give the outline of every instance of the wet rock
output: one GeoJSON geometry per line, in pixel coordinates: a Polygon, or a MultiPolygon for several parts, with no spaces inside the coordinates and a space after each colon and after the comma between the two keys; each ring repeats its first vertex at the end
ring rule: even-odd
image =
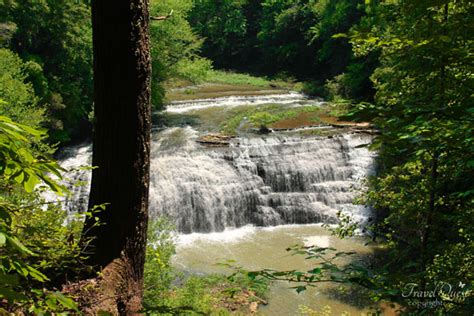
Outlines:
{"type": "Polygon", "coordinates": [[[258,133],[264,135],[268,134],[272,132],[267,126],[261,125],[258,131],[258,133]]]}

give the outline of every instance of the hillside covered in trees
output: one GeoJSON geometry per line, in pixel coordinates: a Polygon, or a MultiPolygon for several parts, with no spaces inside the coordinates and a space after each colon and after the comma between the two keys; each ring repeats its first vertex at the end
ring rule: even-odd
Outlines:
{"type": "MultiPolygon", "coordinates": [[[[111,1],[4,0],[0,2],[0,313],[33,315],[90,314],[264,314],[274,282],[282,282],[299,293],[329,282],[363,292],[362,312],[426,315],[469,315],[473,313],[474,230],[474,46],[474,5],[468,0],[386,1],[330,0],[129,0],[118,5],[111,1]],[[322,223],[327,244],[280,245],[294,254],[304,255],[312,268],[299,267],[241,266],[239,262],[222,263],[228,273],[201,276],[198,270],[177,268],[176,260],[186,259],[181,240],[196,234],[219,233],[240,227],[322,223]],[[332,246],[335,237],[350,243],[341,250],[332,246]],[[370,255],[358,253],[359,243],[370,247],[370,255]],[[70,151],[82,166],[68,165],[70,151]],[[89,156],[85,160],[75,148],[82,148],[89,156]]],[[[328,310],[302,305],[296,313],[314,315],[341,314],[330,302],[345,300],[331,295],[328,310]]],[[[261,245],[256,241],[251,247],[258,252],[261,245]]]]}

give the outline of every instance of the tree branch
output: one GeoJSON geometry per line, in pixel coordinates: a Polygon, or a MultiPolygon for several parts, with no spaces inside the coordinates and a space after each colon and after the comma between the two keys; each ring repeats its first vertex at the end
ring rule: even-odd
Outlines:
{"type": "Polygon", "coordinates": [[[150,17],[150,19],[156,21],[160,21],[165,20],[171,17],[173,13],[174,10],[171,10],[169,14],[164,16],[150,17]]]}

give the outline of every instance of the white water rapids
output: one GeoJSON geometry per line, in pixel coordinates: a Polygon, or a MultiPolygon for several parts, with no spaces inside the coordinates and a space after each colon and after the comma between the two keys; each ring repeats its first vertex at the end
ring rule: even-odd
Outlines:
{"type": "MultiPolygon", "coordinates": [[[[369,210],[363,206],[353,204],[353,200],[360,192],[362,181],[372,170],[373,154],[363,145],[371,142],[371,136],[359,134],[346,134],[330,137],[304,136],[291,136],[275,133],[269,135],[231,139],[230,147],[208,148],[197,143],[198,131],[190,127],[174,127],[154,134],[152,145],[150,201],[150,216],[165,215],[174,221],[178,230],[183,233],[198,232],[218,232],[230,227],[239,227],[249,224],[260,226],[272,226],[286,224],[337,223],[337,211],[342,211],[362,222],[369,217],[369,210]]],[[[249,102],[253,104],[281,103],[291,106],[304,103],[306,96],[296,93],[247,97],[228,97],[213,99],[173,102],[167,111],[176,113],[206,107],[226,107],[249,102]]],[[[91,163],[91,145],[84,145],[67,149],[62,164],[66,169],[91,163]]],[[[73,195],[65,204],[70,213],[84,211],[87,207],[88,184],[82,187],[72,186],[73,195]]],[[[82,171],[74,174],[74,181],[90,182],[90,171],[82,171]]],[[[315,100],[308,100],[306,104],[315,104],[315,100]]]]}
{"type": "Polygon", "coordinates": [[[212,107],[223,107],[228,108],[246,105],[281,104],[293,105],[308,104],[318,104],[322,103],[321,101],[313,100],[302,94],[295,92],[288,92],[290,93],[275,94],[252,96],[253,95],[245,96],[232,96],[208,99],[203,99],[179,101],[171,102],[166,110],[171,113],[180,113],[212,107]]]}

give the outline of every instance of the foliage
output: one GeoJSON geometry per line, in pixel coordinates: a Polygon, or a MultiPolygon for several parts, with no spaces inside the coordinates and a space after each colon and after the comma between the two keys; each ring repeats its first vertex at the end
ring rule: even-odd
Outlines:
{"type": "Polygon", "coordinates": [[[88,114],[91,110],[92,82],[92,36],[89,7],[85,2],[58,1],[46,0],[44,1],[3,1],[0,5],[1,9],[0,22],[14,25],[15,30],[10,41],[10,48],[30,65],[29,69],[28,78],[40,103],[46,106],[49,116],[49,128],[53,140],[68,141],[73,134],[78,135],[85,132],[76,129],[78,125],[85,126],[88,114]]]}
{"type": "Polygon", "coordinates": [[[168,293],[168,297],[165,299],[166,305],[173,307],[185,306],[192,310],[197,314],[209,314],[213,309],[214,302],[217,302],[217,297],[210,292],[211,287],[221,282],[223,278],[218,276],[205,278],[201,277],[191,276],[180,286],[173,289],[168,293]]]}
{"type": "Polygon", "coordinates": [[[254,274],[250,271],[246,270],[239,266],[235,266],[235,261],[231,260],[228,260],[225,262],[217,264],[223,266],[232,269],[233,273],[227,276],[227,280],[233,283],[237,287],[233,289],[234,292],[243,290],[248,289],[252,291],[257,298],[265,298],[268,289],[269,283],[267,279],[254,274]]]}
{"type": "Polygon", "coordinates": [[[203,49],[204,55],[214,61],[217,66],[221,67],[227,64],[237,65],[240,62],[239,55],[246,40],[246,20],[242,10],[246,0],[225,0],[221,1],[201,0],[194,0],[193,6],[189,16],[190,23],[195,31],[202,37],[206,39],[203,49]]]}
{"type": "Polygon", "coordinates": [[[0,95],[4,101],[0,105],[0,115],[7,116],[20,123],[35,127],[39,127],[45,120],[44,110],[38,103],[32,84],[27,81],[28,75],[28,71],[35,63],[25,63],[14,53],[7,49],[0,48],[0,95]]]}
{"type": "Polygon", "coordinates": [[[267,87],[272,85],[279,87],[287,87],[288,83],[284,81],[274,80],[262,77],[258,77],[243,73],[238,73],[227,71],[214,70],[208,73],[207,81],[214,83],[218,83],[236,85],[248,85],[260,87],[267,87]]]}
{"type": "Polygon", "coordinates": [[[172,79],[182,79],[187,80],[193,83],[201,83],[209,77],[209,74],[212,68],[212,62],[208,59],[195,56],[191,57],[193,58],[180,60],[176,65],[177,69],[177,75],[172,79]]]}
{"type": "Polygon", "coordinates": [[[21,205],[29,205],[29,210],[22,209],[13,216],[12,230],[19,240],[23,240],[26,247],[36,254],[34,257],[27,259],[30,264],[47,275],[49,280],[46,285],[56,285],[65,282],[68,276],[73,277],[78,273],[81,268],[80,263],[84,260],[84,256],[81,252],[80,241],[80,235],[83,220],[82,215],[78,216],[69,215],[58,204],[45,201],[39,193],[25,195],[19,192],[14,195],[10,195],[9,199],[21,205]]]}
{"type": "MultiPolygon", "coordinates": [[[[442,282],[454,284],[473,283],[472,264],[468,262],[473,253],[473,181],[474,177],[473,100],[472,53],[473,3],[466,1],[407,1],[371,3],[369,16],[352,33],[352,41],[357,54],[365,54],[375,50],[381,51],[381,65],[372,76],[376,91],[376,104],[360,104],[357,115],[371,118],[382,132],[372,147],[379,149],[379,175],[370,181],[370,189],[365,202],[377,209],[383,219],[377,231],[387,242],[386,265],[392,271],[387,282],[394,289],[401,288],[408,283],[417,283],[421,289],[432,289],[442,282]],[[404,273],[393,273],[395,269],[404,273]]],[[[444,305],[436,308],[441,312],[462,313],[472,308],[472,298],[461,302],[451,302],[449,298],[441,297],[444,305]]]]}
{"type": "Polygon", "coordinates": [[[144,302],[153,302],[160,301],[162,297],[171,286],[172,282],[176,277],[171,265],[171,258],[175,251],[174,227],[166,218],[161,217],[150,222],[148,232],[146,259],[144,277],[144,286],[145,290],[144,297],[144,302]]]}
{"type": "Polygon", "coordinates": [[[67,310],[78,310],[73,301],[60,293],[36,289],[37,284],[49,281],[48,277],[40,270],[52,269],[58,271],[57,264],[63,265],[62,259],[70,257],[71,246],[66,246],[65,240],[53,240],[57,237],[65,237],[63,230],[58,229],[57,223],[52,223],[49,211],[42,213],[41,205],[36,192],[42,188],[50,190],[59,194],[66,194],[66,189],[57,182],[50,174],[60,179],[62,169],[53,161],[44,156],[40,156],[31,148],[44,137],[43,133],[21,124],[16,123],[3,115],[0,119],[0,230],[0,277],[2,281],[0,288],[0,296],[7,301],[12,308],[29,308],[29,312],[40,313],[49,311],[56,312],[67,310]],[[63,247],[59,252],[50,252],[53,241],[55,247],[62,243],[63,247]],[[46,233],[50,239],[44,239],[46,233]]]}
{"type": "Polygon", "coordinates": [[[196,1],[190,14],[189,21],[195,31],[204,38],[203,54],[212,60],[219,69],[234,69],[274,75],[294,76],[300,80],[313,81],[315,85],[321,87],[325,81],[345,72],[345,82],[351,98],[371,99],[371,83],[368,79],[377,61],[373,58],[355,58],[351,51],[351,46],[347,38],[334,36],[342,32],[346,32],[359,22],[364,13],[364,1],[356,0],[333,1],[321,0],[268,0],[264,1],[244,0],[206,1],[196,1]]]}
{"type": "Polygon", "coordinates": [[[312,71],[317,57],[315,47],[311,42],[309,31],[317,21],[312,4],[308,1],[291,1],[267,0],[262,3],[262,14],[260,22],[260,30],[258,34],[258,38],[263,48],[262,52],[266,60],[271,61],[265,67],[277,67],[276,71],[286,71],[307,77],[312,71]]]}
{"type": "Polygon", "coordinates": [[[152,75],[152,103],[154,107],[160,109],[163,105],[164,90],[162,86],[164,81],[172,79],[184,79],[196,83],[205,79],[212,66],[210,61],[199,56],[199,51],[203,41],[194,33],[188,23],[187,18],[192,6],[192,0],[177,1],[171,0],[162,1],[152,0],[150,7],[150,16],[164,16],[172,12],[172,13],[166,20],[156,21],[151,20],[150,29],[150,36],[153,74],[152,75]]]}

